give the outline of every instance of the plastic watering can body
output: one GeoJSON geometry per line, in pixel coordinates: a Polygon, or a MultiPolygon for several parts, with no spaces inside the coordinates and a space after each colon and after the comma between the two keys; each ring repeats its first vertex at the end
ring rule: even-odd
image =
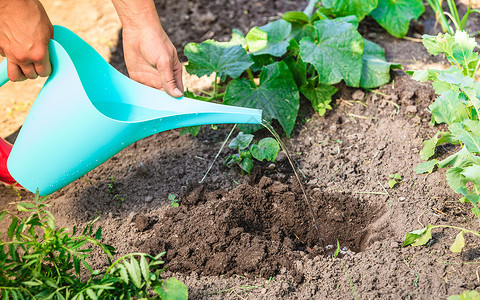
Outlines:
{"type": "MultiPolygon", "coordinates": [[[[187,98],[174,98],[162,91],[135,82],[114,69],[88,44],[66,28],[54,26],[54,37],[49,46],[52,72],[34,103],[27,117],[10,154],[7,164],[9,172],[20,185],[32,192],[39,190],[40,195],[50,194],[79,178],[98,166],[132,143],[155,133],[181,127],[207,124],[238,123],[261,124],[261,110],[229,106],[205,102],[187,98]]],[[[0,86],[9,80],[6,71],[6,59],[0,65],[0,86]]]]}

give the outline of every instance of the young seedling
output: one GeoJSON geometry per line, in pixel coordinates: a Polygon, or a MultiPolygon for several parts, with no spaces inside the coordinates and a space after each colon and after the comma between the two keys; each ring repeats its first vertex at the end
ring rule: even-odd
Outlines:
{"type": "Polygon", "coordinates": [[[179,200],[175,194],[171,193],[168,196],[168,200],[170,201],[171,207],[179,207],[179,200]]]}
{"type": "Polygon", "coordinates": [[[114,193],[116,182],[116,178],[112,176],[108,178],[110,179],[110,181],[107,187],[107,193],[112,194],[114,193]]]}
{"type": "Polygon", "coordinates": [[[340,252],[340,244],[338,238],[337,240],[337,247],[334,253],[334,258],[337,258],[340,252]]]}
{"type": "Polygon", "coordinates": [[[394,173],[396,174],[389,174],[390,181],[389,179],[388,183],[388,186],[392,189],[398,184],[402,181],[402,175],[398,173],[394,173]]]}
{"type": "Polygon", "coordinates": [[[256,143],[251,144],[254,137],[254,135],[241,132],[240,131],[236,138],[233,139],[229,145],[230,149],[238,150],[238,153],[227,156],[224,160],[224,165],[231,167],[235,165],[239,166],[243,172],[244,171],[250,174],[254,165],[254,159],[261,161],[266,160],[271,162],[275,161],[276,158],[280,149],[278,142],[272,138],[265,138],[256,143]]]}

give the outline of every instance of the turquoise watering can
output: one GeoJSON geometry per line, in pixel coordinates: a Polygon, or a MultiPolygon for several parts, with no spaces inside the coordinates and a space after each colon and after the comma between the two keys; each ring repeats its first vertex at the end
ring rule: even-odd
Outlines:
{"type": "MultiPolygon", "coordinates": [[[[40,195],[48,195],[67,185],[101,164],[132,143],[155,133],[181,127],[209,124],[234,123],[260,124],[262,120],[261,110],[229,106],[205,102],[187,98],[174,98],[162,91],[135,82],[114,69],[88,44],[68,29],[60,26],[54,26],[54,36],[49,45],[50,57],[53,71],[40,92],[27,117],[10,154],[7,164],[8,171],[18,183],[31,192],[39,191],[40,195]]],[[[7,82],[6,59],[0,65],[0,86],[7,82]]]]}

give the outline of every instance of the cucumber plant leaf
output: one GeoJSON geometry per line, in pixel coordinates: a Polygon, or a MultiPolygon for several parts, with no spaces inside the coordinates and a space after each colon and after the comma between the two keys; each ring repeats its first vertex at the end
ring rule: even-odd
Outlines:
{"type": "Polygon", "coordinates": [[[186,44],[184,51],[190,62],[186,65],[186,69],[189,74],[193,74],[199,76],[209,75],[215,72],[222,78],[224,78],[228,75],[232,78],[238,78],[246,69],[250,67],[253,63],[246,51],[241,45],[230,45],[229,42],[219,42],[212,40],[208,40],[199,44],[193,43],[186,44]]]}
{"type": "Polygon", "coordinates": [[[259,161],[263,161],[264,159],[271,162],[275,161],[276,158],[280,149],[280,147],[278,143],[275,139],[269,137],[261,140],[260,140],[258,144],[253,144],[250,148],[251,153],[253,157],[259,161]]]}
{"type": "MultiPolygon", "coordinates": [[[[260,82],[258,86],[252,82],[244,78],[231,81],[227,86],[226,93],[224,99],[224,104],[261,109],[263,110],[263,118],[268,122],[276,118],[288,136],[292,132],[299,107],[299,93],[294,80],[293,76],[285,62],[281,61],[265,66],[260,74],[260,82]]],[[[259,125],[239,125],[241,130],[247,132],[252,132],[261,128],[259,125]]]]}
{"type": "Polygon", "coordinates": [[[240,133],[230,142],[229,147],[229,148],[234,149],[238,149],[243,150],[247,148],[250,144],[252,141],[254,137],[254,135],[250,134],[246,134],[242,132],[238,132],[240,133]]]}
{"type": "Polygon", "coordinates": [[[290,23],[282,19],[281,19],[260,27],[253,27],[249,32],[246,37],[249,51],[254,55],[269,54],[276,57],[279,57],[285,54],[289,45],[289,39],[286,38],[290,35],[292,27],[290,23]]]}
{"type": "Polygon", "coordinates": [[[365,16],[369,14],[372,10],[376,8],[379,0],[323,0],[321,3],[324,8],[328,9],[330,15],[337,17],[342,17],[346,16],[355,15],[359,21],[363,20],[365,16]]]}
{"type": "Polygon", "coordinates": [[[363,63],[361,77],[360,82],[360,86],[364,88],[373,88],[384,85],[390,81],[390,69],[401,69],[402,67],[400,64],[392,63],[386,61],[385,56],[385,51],[380,46],[373,42],[364,39],[364,50],[362,58],[363,63]]]}
{"type": "Polygon", "coordinates": [[[403,37],[407,34],[411,19],[417,19],[425,11],[422,0],[378,0],[378,6],[370,14],[378,23],[392,35],[399,38],[403,37]]]}
{"type": "Polygon", "coordinates": [[[316,21],[314,25],[317,35],[315,40],[308,36],[303,38],[300,42],[300,55],[303,61],[310,63],[314,66],[318,73],[320,83],[331,85],[344,80],[349,86],[358,87],[360,83],[362,64],[362,59],[364,44],[363,39],[354,26],[350,23],[345,21],[346,17],[333,20],[322,20],[316,21]]]}

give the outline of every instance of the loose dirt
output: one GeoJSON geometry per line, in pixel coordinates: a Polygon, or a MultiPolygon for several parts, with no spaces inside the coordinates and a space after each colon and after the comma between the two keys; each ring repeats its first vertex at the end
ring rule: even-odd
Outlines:
{"type": "MultiPolygon", "coordinates": [[[[49,202],[60,226],[81,226],[97,216],[102,216],[96,224],[103,227],[103,239],[117,248],[119,255],[139,251],[155,254],[166,250],[167,275],[175,275],[187,284],[191,299],[356,299],[443,299],[464,289],[474,289],[480,286],[478,274],[479,241],[467,236],[467,246],[462,254],[453,254],[448,249],[457,232],[438,229],[428,247],[402,247],[404,234],[431,224],[448,224],[479,230],[469,206],[456,203],[459,197],[446,186],[444,169],[428,175],[417,175],[413,170],[421,161],[419,155],[424,140],[434,134],[438,128],[428,127],[429,115],[426,109],[435,96],[430,84],[415,82],[402,71],[394,71],[392,83],[373,91],[348,88],[340,84],[335,108],[323,117],[315,115],[304,98],[292,139],[283,139],[299,167],[320,226],[324,245],[318,238],[307,206],[285,156],[281,154],[274,164],[259,164],[249,176],[243,176],[217,162],[203,184],[198,183],[230,130],[231,125],[204,126],[198,137],[180,136],[178,130],[160,133],[133,144],[104,164],[50,197],[49,202]],[[344,249],[342,259],[334,259],[323,251],[331,252],[337,240],[344,249]],[[402,174],[402,181],[393,190],[388,187],[389,174],[402,174]],[[176,194],[181,205],[176,208],[170,206],[168,194],[176,194]],[[109,193],[110,177],[115,177],[115,189],[109,193]]],[[[233,27],[245,32],[253,25],[262,25],[276,18],[284,11],[302,9],[303,4],[287,1],[157,1],[157,7],[165,28],[180,52],[187,42],[199,42],[206,39],[228,40],[233,27]]],[[[401,63],[405,69],[445,68],[442,58],[432,58],[418,41],[393,39],[370,19],[361,23],[360,32],[386,49],[387,60],[401,63]]],[[[437,31],[432,13],[428,11],[412,28],[408,36],[418,39],[423,32],[433,34],[437,31]]],[[[0,185],[0,209],[19,199],[17,192],[0,185]]],[[[112,47],[111,63],[125,73],[120,44],[112,47]]],[[[479,27],[478,17],[472,17],[470,27],[475,32],[479,27]]],[[[95,256],[92,263],[99,268],[104,264],[103,257],[95,256]]],[[[445,146],[437,155],[444,156],[456,150],[445,146]]],[[[20,190],[21,200],[32,200],[31,194],[20,190]]],[[[260,131],[258,137],[268,136],[268,132],[260,131]]],[[[231,153],[226,148],[221,156],[231,153]]]]}

